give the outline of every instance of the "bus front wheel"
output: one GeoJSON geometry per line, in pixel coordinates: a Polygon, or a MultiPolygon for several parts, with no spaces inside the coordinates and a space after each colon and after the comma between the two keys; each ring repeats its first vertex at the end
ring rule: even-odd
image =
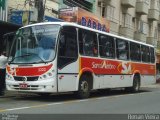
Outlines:
{"type": "Polygon", "coordinates": [[[82,75],[79,83],[79,86],[77,94],[77,97],[81,99],[88,98],[90,95],[90,86],[88,80],[90,79],[85,75],[83,75],[83,77],[82,75]]]}

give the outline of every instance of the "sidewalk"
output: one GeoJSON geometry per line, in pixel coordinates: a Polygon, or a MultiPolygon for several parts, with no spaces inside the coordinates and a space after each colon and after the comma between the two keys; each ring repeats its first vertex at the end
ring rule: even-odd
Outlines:
{"type": "Polygon", "coordinates": [[[157,84],[143,86],[142,89],[143,87],[150,88],[160,88],[160,83],[155,83],[157,84]]]}
{"type": "Polygon", "coordinates": [[[5,95],[4,96],[0,96],[0,98],[13,97],[19,92],[7,91],[5,91],[5,95]]]}

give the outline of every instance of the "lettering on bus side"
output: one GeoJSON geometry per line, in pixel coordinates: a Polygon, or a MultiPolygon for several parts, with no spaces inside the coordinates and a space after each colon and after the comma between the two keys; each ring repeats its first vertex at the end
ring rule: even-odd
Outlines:
{"type": "Polygon", "coordinates": [[[114,64],[109,63],[109,61],[104,61],[100,63],[92,62],[92,68],[97,69],[104,69],[115,70],[120,73],[125,74],[129,74],[133,73],[134,69],[135,69],[133,65],[129,62],[122,62],[117,65],[112,65],[114,64]]]}
{"type": "Polygon", "coordinates": [[[117,66],[113,65],[107,61],[108,62],[103,61],[102,63],[98,63],[92,62],[92,68],[99,68],[104,69],[102,68],[109,69],[116,69],[116,67],[117,66]]]}

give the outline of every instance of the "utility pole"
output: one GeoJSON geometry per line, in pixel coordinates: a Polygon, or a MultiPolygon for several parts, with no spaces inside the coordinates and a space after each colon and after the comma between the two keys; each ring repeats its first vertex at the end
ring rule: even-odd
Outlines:
{"type": "Polygon", "coordinates": [[[4,16],[5,18],[4,14],[5,16],[4,12],[5,8],[5,0],[0,0],[0,20],[3,20],[4,22],[4,16]]]}
{"type": "Polygon", "coordinates": [[[43,22],[44,20],[45,6],[46,0],[34,0],[35,4],[35,8],[36,8],[38,13],[37,22],[43,22]]]}

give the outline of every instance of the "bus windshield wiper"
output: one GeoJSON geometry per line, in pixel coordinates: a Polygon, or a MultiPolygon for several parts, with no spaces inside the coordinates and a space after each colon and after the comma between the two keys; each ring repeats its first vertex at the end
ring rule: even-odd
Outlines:
{"type": "Polygon", "coordinates": [[[34,53],[26,53],[26,54],[12,58],[11,62],[10,60],[9,63],[9,64],[15,60],[17,58],[24,57],[28,56],[35,55],[40,58],[43,63],[46,63],[38,54],[34,53]]]}
{"type": "Polygon", "coordinates": [[[31,55],[35,55],[39,58],[40,58],[43,63],[46,63],[38,54],[34,53],[26,53],[26,55],[31,56],[31,55]]]}

